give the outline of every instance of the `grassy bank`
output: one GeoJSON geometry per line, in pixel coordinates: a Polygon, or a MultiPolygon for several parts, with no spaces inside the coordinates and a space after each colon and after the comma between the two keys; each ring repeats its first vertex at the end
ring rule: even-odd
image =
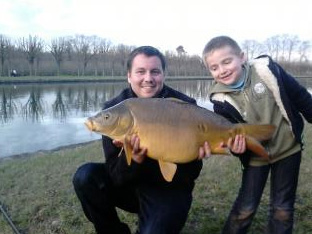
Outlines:
{"type": "MultiPolygon", "coordinates": [[[[0,201],[11,217],[13,221],[20,230],[26,233],[44,233],[89,234],[94,233],[92,226],[85,218],[79,203],[74,193],[71,182],[72,176],[77,168],[85,162],[94,161],[103,161],[101,145],[98,141],[86,145],[73,147],[53,152],[38,153],[31,156],[0,161],[0,201]]],[[[219,233],[225,220],[226,216],[237,193],[241,174],[240,165],[235,157],[221,157],[214,157],[204,161],[204,167],[197,182],[194,193],[194,199],[187,223],[183,231],[184,234],[203,233],[219,233]]],[[[302,163],[296,207],[295,228],[295,234],[312,233],[312,182],[310,178],[312,167],[312,130],[312,126],[307,125],[306,132],[307,144],[302,163]]],[[[263,233],[267,211],[268,195],[267,187],[250,233],[263,233]]],[[[119,210],[121,218],[125,221],[135,230],[136,216],[119,210]]],[[[0,233],[5,234],[13,233],[1,213],[0,218],[0,233]]]]}

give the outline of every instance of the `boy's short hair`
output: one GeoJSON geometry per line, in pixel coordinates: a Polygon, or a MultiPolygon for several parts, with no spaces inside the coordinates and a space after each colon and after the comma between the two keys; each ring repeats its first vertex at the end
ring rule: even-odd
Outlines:
{"type": "Polygon", "coordinates": [[[133,50],[129,55],[127,62],[127,69],[128,73],[132,68],[132,64],[134,59],[137,55],[142,54],[146,55],[148,57],[155,56],[159,58],[160,59],[163,71],[167,70],[166,69],[166,63],[164,55],[157,49],[151,46],[140,46],[133,50]]]}
{"type": "Polygon", "coordinates": [[[206,59],[207,55],[217,49],[218,49],[222,48],[226,46],[230,46],[238,56],[242,51],[240,47],[237,42],[230,37],[226,36],[219,36],[213,38],[208,42],[204,48],[202,55],[205,65],[207,65],[206,63],[206,59]]]}

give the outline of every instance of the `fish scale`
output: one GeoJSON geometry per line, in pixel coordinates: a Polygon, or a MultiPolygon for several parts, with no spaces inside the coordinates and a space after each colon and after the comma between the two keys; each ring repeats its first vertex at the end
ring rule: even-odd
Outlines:
{"type": "Polygon", "coordinates": [[[275,126],[271,125],[262,125],[234,124],[223,117],[205,108],[176,99],[168,98],[131,98],[100,112],[96,115],[88,118],[85,124],[90,130],[109,137],[123,142],[128,164],[131,165],[132,151],[130,140],[132,135],[136,133],[140,140],[140,146],[147,148],[147,156],[159,162],[160,168],[165,180],[172,181],[177,168],[176,163],[187,163],[198,159],[199,147],[203,146],[206,140],[209,144],[212,154],[228,154],[230,150],[220,147],[221,143],[226,143],[230,137],[234,138],[236,134],[241,134],[245,135],[247,149],[252,151],[261,157],[268,158],[268,154],[260,142],[271,138],[275,130],[275,126]]]}

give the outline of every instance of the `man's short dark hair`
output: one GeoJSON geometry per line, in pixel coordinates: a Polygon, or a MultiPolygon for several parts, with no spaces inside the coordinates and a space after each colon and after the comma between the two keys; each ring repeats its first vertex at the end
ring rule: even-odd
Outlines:
{"type": "Polygon", "coordinates": [[[149,57],[153,56],[157,56],[160,59],[163,71],[167,70],[166,69],[166,61],[164,55],[157,49],[151,46],[142,46],[138,47],[131,52],[128,58],[127,65],[127,69],[128,73],[132,68],[132,64],[135,57],[140,54],[143,54],[149,57]]]}

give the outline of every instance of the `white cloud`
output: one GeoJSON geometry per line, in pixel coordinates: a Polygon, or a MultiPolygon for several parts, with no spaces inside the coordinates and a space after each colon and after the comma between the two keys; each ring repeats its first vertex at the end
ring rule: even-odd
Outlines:
{"type": "Polygon", "coordinates": [[[78,34],[97,35],[117,43],[123,43],[129,45],[136,45],[149,44],[165,50],[173,50],[181,44],[191,54],[200,54],[204,45],[211,37],[222,34],[230,35],[237,40],[255,39],[261,41],[271,36],[285,33],[298,35],[300,39],[311,40],[311,31],[308,26],[312,24],[312,18],[310,13],[311,5],[310,0],[300,0],[288,2],[264,0],[258,2],[247,0],[210,1],[202,0],[185,1],[175,0],[131,0],[50,0],[0,0],[0,13],[1,17],[0,26],[0,33],[15,37],[24,37],[30,34],[37,35],[48,41],[54,37],[78,34]]]}

